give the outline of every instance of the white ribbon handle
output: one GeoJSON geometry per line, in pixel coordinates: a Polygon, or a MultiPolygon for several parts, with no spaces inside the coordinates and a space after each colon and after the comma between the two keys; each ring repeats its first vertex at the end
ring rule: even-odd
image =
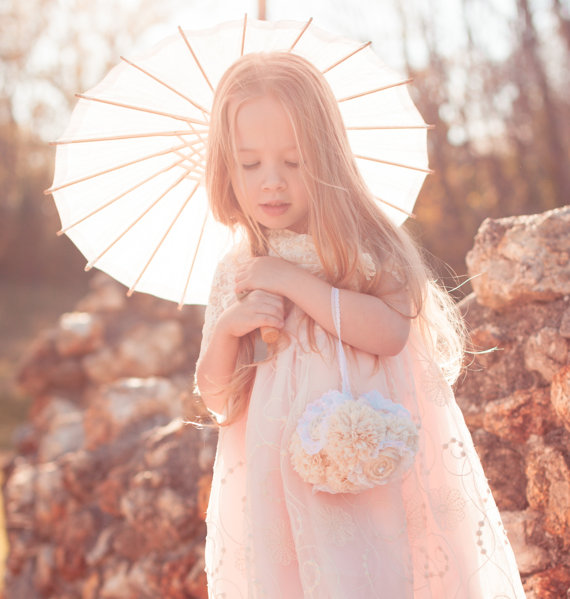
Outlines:
{"type": "Polygon", "coordinates": [[[350,386],[347,363],[345,354],[341,339],[341,329],[340,306],[340,296],[338,288],[332,287],[331,292],[331,308],[335,327],[338,339],[338,358],[342,382],[342,392],[345,394],[350,395],[350,386]]]}

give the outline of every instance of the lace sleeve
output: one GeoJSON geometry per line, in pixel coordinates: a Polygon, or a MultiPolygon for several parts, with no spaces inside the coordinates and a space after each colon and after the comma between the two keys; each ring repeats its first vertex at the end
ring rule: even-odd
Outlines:
{"type": "Polygon", "coordinates": [[[236,301],[234,289],[235,285],[235,269],[237,262],[237,250],[234,250],[229,253],[219,262],[214,275],[207,307],[206,306],[205,314],[200,352],[200,357],[208,346],[215,326],[220,316],[226,308],[236,301]]]}

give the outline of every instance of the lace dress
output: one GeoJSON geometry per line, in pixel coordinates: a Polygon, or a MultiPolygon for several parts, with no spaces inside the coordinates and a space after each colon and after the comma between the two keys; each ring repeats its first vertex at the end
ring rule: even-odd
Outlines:
{"type": "MultiPolygon", "coordinates": [[[[327,334],[316,325],[316,338],[322,353],[310,352],[304,327],[299,325],[300,311],[293,307],[284,325],[292,340],[289,345],[271,359],[259,362],[248,411],[239,421],[220,430],[207,520],[206,569],[210,599],[412,599],[511,599],[525,597],[513,553],[464,420],[451,391],[434,362],[425,353],[413,328],[404,350],[395,357],[382,359],[380,368],[375,368],[372,355],[355,350],[348,362],[354,396],[377,388],[386,397],[404,404],[420,428],[420,447],[413,466],[403,480],[353,495],[314,492],[292,468],[288,451],[289,441],[306,404],[341,383],[335,349],[327,334]]],[[[207,346],[217,318],[234,300],[235,267],[249,256],[245,247],[238,247],[222,260],[217,269],[206,314],[202,350],[207,346]]],[[[271,252],[319,274],[319,261],[310,237],[285,230],[270,232],[271,252]]]]}

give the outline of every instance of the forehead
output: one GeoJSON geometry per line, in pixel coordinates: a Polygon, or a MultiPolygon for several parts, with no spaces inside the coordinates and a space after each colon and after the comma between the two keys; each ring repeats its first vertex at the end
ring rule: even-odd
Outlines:
{"type": "Polygon", "coordinates": [[[298,148],[298,141],[292,116],[279,99],[269,94],[251,98],[240,102],[232,102],[229,107],[229,115],[233,122],[234,126],[236,150],[240,151],[265,147],[298,148]]]}

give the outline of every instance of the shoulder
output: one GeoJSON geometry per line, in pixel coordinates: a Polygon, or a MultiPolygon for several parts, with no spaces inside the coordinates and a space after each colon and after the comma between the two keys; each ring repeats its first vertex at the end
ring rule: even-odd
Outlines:
{"type": "Polygon", "coordinates": [[[250,256],[247,243],[243,240],[234,245],[222,258],[217,264],[212,284],[209,303],[213,303],[215,299],[221,296],[233,295],[235,286],[235,276],[237,268],[250,256]]]}

